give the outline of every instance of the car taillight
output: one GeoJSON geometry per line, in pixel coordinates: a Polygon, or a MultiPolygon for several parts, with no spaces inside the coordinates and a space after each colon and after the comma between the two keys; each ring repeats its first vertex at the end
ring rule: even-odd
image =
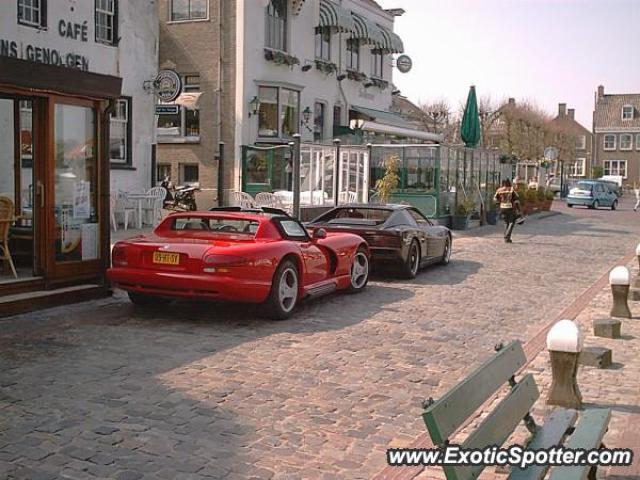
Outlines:
{"type": "Polygon", "coordinates": [[[112,263],[114,267],[122,267],[128,265],[126,254],[124,247],[116,245],[112,252],[112,263]]]}
{"type": "Polygon", "coordinates": [[[228,273],[232,267],[236,267],[246,265],[249,261],[243,257],[228,255],[210,254],[204,257],[204,266],[203,271],[207,273],[228,273]]]}

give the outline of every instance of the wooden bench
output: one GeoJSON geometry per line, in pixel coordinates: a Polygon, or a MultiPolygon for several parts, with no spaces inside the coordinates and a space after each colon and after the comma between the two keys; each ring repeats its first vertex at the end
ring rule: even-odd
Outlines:
{"type": "MultiPolygon", "coordinates": [[[[578,415],[578,411],[559,408],[553,410],[546,417],[543,425],[537,425],[531,415],[530,410],[540,395],[532,374],[525,375],[516,383],[515,374],[527,362],[521,343],[515,340],[505,347],[501,345],[496,347],[497,353],[437,401],[430,399],[425,402],[423,417],[434,446],[442,447],[447,445],[451,436],[489,399],[495,395],[508,382],[510,390],[494,409],[464,441],[460,446],[465,449],[480,448],[503,445],[522,421],[530,433],[526,448],[535,450],[562,445],[572,449],[591,449],[601,447],[603,437],[607,430],[611,413],[609,408],[588,409],[581,413],[579,423],[575,425],[578,415]]],[[[564,467],[553,467],[550,478],[554,480],[565,480],[595,478],[595,469],[588,466],[564,467]]],[[[476,479],[484,469],[483,465],[471,466],[443,466],[447,480],[467,480],[476,479]]],[[[525,469],[512,468],[508,480],[524,480],[543,479],[550,466],[533,465],[525,469]]]]}

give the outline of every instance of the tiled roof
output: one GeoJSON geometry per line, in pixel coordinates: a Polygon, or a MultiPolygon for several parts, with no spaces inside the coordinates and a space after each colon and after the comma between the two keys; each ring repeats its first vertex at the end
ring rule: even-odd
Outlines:
{"type": "Polygon", "coordinates": [[[586,128],[581,124],[574,119],[573,119],[568,115],[560,115],[557,116],[549,122],[552,125],[560,128],[573,134],[578,135],[584,135],[591,136],[591,131],[586,128]]]}
{"type": "Polygon", "coordinates": [[[614,94],[612,95],[606,95],[597,99],[594,116],[595,128],[640,128],[640,94],[614,94]],[[632,105],[634,108],[634,119],[622,120],[622,108],[626,105],[632,105]]]}

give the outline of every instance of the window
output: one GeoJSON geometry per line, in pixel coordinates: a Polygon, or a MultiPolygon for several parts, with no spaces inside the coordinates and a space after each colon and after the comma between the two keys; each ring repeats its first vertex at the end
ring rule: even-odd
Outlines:
{"type": "Polygon", "coordinates": [[[623,177],[623,178],[627,178],[626,160],[604,160],[604,175],[619,175],[623,177]]]}
{"type": "Polygon", "coordinates": [[[298,240],[304,241],[309,239],[308,233],[304,227],[297,221],[293,219],[289,220],[284,220],[284,219],[277,222],[281,230],[285,237],[289,239],[298,240]]]}
{"type": "Polygon", "coordinates": [[[158,185],[166,178],[170,178],[171,176],[171,165],[169,164],[157,164],[156,175],[156,177],[158,185]]]}
{"type": "Polygon", "coordinates": [[[419,226],[430,226],[431,224],[421,213],[416,210],[411,209],[408,211],[411,216],[419,226]]]}
{"type": "Polygon", "coordinates": [[[47,0],[18,0],[18,23],[38,28],[46,28],[47,24],[46,19],[47,15],[46,12],[47,0]]]}
{"type": "Polygon", "coordinates": [[[113,45],[117,43],[117,0],[95,0],[95,38],[97,42],[113,45]]]}
{"type": "Polygon", "coordinates": [[[616,146],[616,136],[611,134],[608,134],[604,136],[604,150],[615,150],[616,146]]]}
{"type": "Polygon", "coordinates": [[[576,139],[576,149],[581,150],[587,149],[586,148],[586,135],[578,135],[576,139]]]}
{"type": "Polygon", "coordinates": [[[621,134],[620,137],[620,150],[631,150],[632,148],[632,138],[633,138],[631,134],[621,134]]]}
{"type": "Polygon", "coordinates": [[[359,71],[360,67],[360,43],[359,39],[349,38],[347,41],[347,56],[346,60],[347,64],[347,68],[354,70],[359,71]]]}
{"type": "Polygon", "coordinates": [[[335,105],[333,109],[333,124],[334,130],[338,127],[342,125],[342,109],[340,105],[335,105]]]}
{"type": "Polygon", "coordinates": [[[131,117],[131,98],[122,98],[117,101],[115,109],[111,116],[110,123],[110,160],[113,164],[126,165],[132,165],[131,138],[131,130],[132,126],[131,117]]]}
{"type": "MultiPolygon", "coordinates": [[[[157,132],[160,141],[167,141],[171,142],[171,139],[182,138],[191,141],[199,141],[200,137],[199,109],[193,109],[182,106],[178,106],[178,114],[158,115],[157,132]]],[[[186,75],[183,78],[183,92],[196,92],[200,91],[200,79],[198,74],[186,75]]]]}
{"type": "Polygon", "coordinates": [[[324,137],[325,125],[325,115],[326,105],[320,102],[316,102],[314,109],[314,141],[318,142],[322,141],[324,137]]]}
{"type": "Polygon", "coordinates": [[[259,87],[259,95],[260,102],[258,126],[258,136],[263,137],[290,137],[299,131],[299,92],[294,90],[278,87],[259,87]]]}
{"type": "Polygon", "coordinates": [[[371,73],[373,77],[381,79],[383,78],[384,54],[379,50],[372,50],[372,57],[371,55],[372,63],[372,68],[371,73]]]}
{"type": "Polygon", "coordinates": [[[634,117],[634,107],[631,105],[624,105],[622,109],[622,119],[625,120],[633,119],[634,117]]]}
{"type": "Polygon", "coordinates": [[[176,21],[199,20],[208,18],[208,0],[171,0],[171,21],[176,21]]]}
{"type": "Polygon", "coordinates": [[[575,163],[572,164],[571,169],[570,175],[574,177],[583,177],[585,176],[586,164],[586,159],[584,158],[577,158],[575,163]]]}
{"type": "Polygon", "coordinates": [[[331,57],[331,31],[330,27],[316,27],[315,44],[315,54],[316,58],[322,60],[326,61],[330,61],[331,57]]]}
{"type": "Polygon", "coordinates": [[[196,164],[179,164],[179,180],[180,184],[184,185],[195,186],[199,186],[199,166],[196,164]]]}
{"type": "Polygon", "coordinates": [[[287,47],[286,40],[287,18],[287,0],[271,0],[266,9],[266,46],[273,49],[285,51],[287,47]]]}
{"type": "Polygon", "coordinates": [[[640,134],[636,134],[635,138],[635,142],[636,150],[640,150],[640,134]]]}

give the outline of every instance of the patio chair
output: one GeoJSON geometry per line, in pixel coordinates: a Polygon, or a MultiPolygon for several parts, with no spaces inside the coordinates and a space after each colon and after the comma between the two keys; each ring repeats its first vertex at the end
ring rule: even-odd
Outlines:
{"type": "Polygon", "coordinates": [[[255,200],[258,206],[261,206],[281,209],[289,214],[293,213],[292,212],[292,205],[286,205],[282,202],[281,198],[276,195],[272,193],[266,192],[261,192],[256,195],[255,200]]]}
{"type": "Polygon", "coordinates": [[[345,204],[355,203],[357,200],[357,196],[356,192],[348,191],[344,192],[340,192],[339,195],[339,203],[347,203],[345,204]]]}
{"type": "Polygon", "coordinates": [[[167,194],[167,190],[163,187],[160,186],[149,189],[145,194],[151,197],[148,204],[143,207],[145,217],[150,214],[151,220],[149,224],[156,225],[162,220],[162,209],[165,198],[167,194]]]}
{"type": "Polygon", "coordinates": [[[12,200],[4,196],[0,198],[0,260],[8,262],[14,277],[14,278],[18,278],[18,276],[12,258],[9,247],[9,231],[11,226],[15,220],[14,213],[14,205],[12,200]]]}
{"type": "Polygon", "coordinates": [[[123,223],[125,231],[128,229],[129,221],[129,217],[135,217],[137,211],[136,207],[132,203],[128,201],[127,197],[127,193],[122,191],[118,191],[116,192],[112,192],[111,195],[116,198],[115,204],[115,208],[112,209],[113,219],[117,225],[118,216],[121,215],[123,220],[122,224],[123,223]]]}
{"type": "Polygon", "coordinates": [[[243,208],[254,208],[258,206],[256,202],[252,196],[246,192],[234,191],[231,195],[232,206],[239,206],[243,208]]]}
{"type": "Polygon", "coordinates": [[[117,206],[118,196],[117,192],[111,192],[110,195],[110,219],[113,230],[115,232],[117,231],[116,210],[117,206]]]}

